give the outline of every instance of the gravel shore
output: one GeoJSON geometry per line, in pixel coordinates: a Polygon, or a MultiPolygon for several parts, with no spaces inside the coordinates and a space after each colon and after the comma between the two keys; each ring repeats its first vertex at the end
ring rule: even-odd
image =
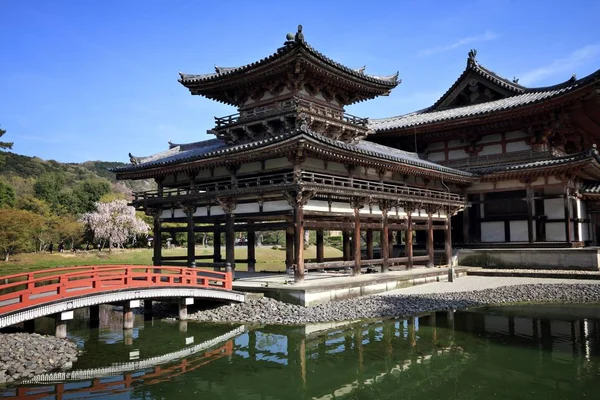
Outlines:
{"type": "Polygon", "coordinates": [[[458,292],[418,294],[409,295],[401,294],[370,296],[350,299],[309,307],[305,307],[289,304],[266,298],[230,305],[226,305],[210,310],[204,310],[188,315],[189,319],[205,322],[245,323],[291,325],[313,323],[387,317],[407,316],[419,313],[450,309],[463,309],[487,305],[497,305],[526,302],[535,303],[600,303],[600,284],[531,284],[500,287],[496,288],[458,292]]]}
{"type": "Polygon", "coordinates": [[[69,341],[50,336],[43,336],[38,334],[16,333],[14,334],[0,334],[0,384],[13,382],[32,377],[39,374],[59,369],[70,369],[73,362],[77,360],[78,352],[76,345],[69,341]]]}

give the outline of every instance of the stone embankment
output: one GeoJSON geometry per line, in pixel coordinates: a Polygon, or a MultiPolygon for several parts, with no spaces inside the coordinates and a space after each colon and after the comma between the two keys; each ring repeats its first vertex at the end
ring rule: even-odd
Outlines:
{"type": "Polygon", "coordinates": [[[43,336],[38,334],[16,333],[14,334],[0,334],[0,384],[13,382],[32,377],[39,374],[59,369],[66,369],[71,368],[73,362],[77,360],[78,352],[76,345],[69,341],[49,336],[43,336]]]}
{"type": "Polygon", "coordinates": [[[288,325],[361,319],[408,316],[420,313],[451,309],[463,309],[488,305],[496,305],[520,303],[600,303],[600,285],[594,284],[534,284],[528,285],[508,286],[484,290],[448,293],[439,293],[416,295],[394,295],[361,297],[309,307],[305,307],[289,304],[266,298],[230,305],[226,305],[210,310],[204,310],[188,315],[190,319],[206,322],[273,324],[288,325]]]}

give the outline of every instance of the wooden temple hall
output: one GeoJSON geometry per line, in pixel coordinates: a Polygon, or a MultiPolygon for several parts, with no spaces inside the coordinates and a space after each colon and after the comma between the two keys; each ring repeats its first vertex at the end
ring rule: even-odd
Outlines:
{"type": "Polygon", "coordinates": [[[392,266],[411,268],[416,264],[434,265],[434,242],[451,255],[450,217],[465,208],[465,197],[459,191],[471,182],[473,174],[421,159],[417,154],[374,143],[364,139],[372,133],[368,119],[346,114],[345,106],[387,94],[399,84],[398,75],[382,76],[368,75],[364,69],[351,69],[332,60],[308,45],[299,26],[296,34],[287,34],[287,40],[274,54],[251,64],[234,68],[215,67],[215,72],[202,75],[180,74],[179,82],[191,92],[238,108],[238,114],[215,118],[216,125],[208,132],[215,135],[214,139],[188,144],[169,144],[169,150],[147,157],[130,156],[132,165],[115,170],[119,179],[155,179],[158,190],[135,194],[133,205],[154,217],[154,237],[159,239],[163,223],[187,223],[188,253],[184,260],[161,256],[161,240],[154,240],[154,265],[217,265],[247,262],[249,271],[254,271],[256,231],[286,230],[286,267],[294,272],[295,281],[302,281],[306,270],[347,269],[358,275],[364,267],[380,267],[384,273],[392,266]],[[324,259],[324,231],[343,231],[343,261],[324,259]],[[195,255],[194,232],[214,232],[214,254],[209,263],[198,261],[207,257],[195,255]],[[413,256],[413,231],[421,231],[427,242],[427,256],[413,256]],[[241,231],[247,239],[248,260],[235,259],[236,239],[241,231]],[[316,230],[317,254],[304,254],[304,237],[307,230],[316,230]],[[394,251],[394,232],[405,232],[406,241],[404,254],[394,251]],[[221,260],[221,232],[225,235],[226,258],[221,260]],[[374,243],[374,236],[380,237],[379,243],[374,243]]]}
{"type": "Polygon", "coordinates": [[[154,237],[159,238],[164,223],[185,223],[188,234],[188,253],[185,259],[161,256],[161,240],[154,241],[154,264],[199,265],[248,262],[249,271],[254,271],[256,231],[286,230],[286,265],[300,282],[306,270],[349,269],[356,275],[366,266],[386,272],[390,267],[411,268],[415,265],[434,265],[435,245],[451,260],[452,244],[467,247],[578,247],[598,244],[600,237],[600,158],[595,145],[600,138],[600,70],[582,79],[573,78],[551,87],[532,88],[521,85],[517,79],[506,79],[479,64],[475,50],[470,50],[465,70],[436,103],[426,109],[395,117],[373,120],[344,113],[346,106],[389,94],[400,82],[398,74],[383,76],[369,75],[365,68],[353,69],[337,63],[308,45],[300,26],[274,54],[250,64],[235,68],[215,67],[215,72],[202,75],[180,74],[179,82],[191,92],[238,108],[236,114],[215,118],[215,126],[208,131],[215,139],[186,144],[170,144],[166,151],[147,157],[131,156],[131,165],[115,170],[119,179],[155,179],[158,190],[135,194],[133,205],[154,217],[154,237]],[[214,232],[215,255],[203,263],[194,252],[194,232],[214,232]],[[324,259],[324,231],[343,232],[343,260],[324,259]],[[247,238],[248,260],[235,260],[235,239],[241,234],[247,238]],[[317,254],[304,253],[305,231],[316,230],[317,254]],[[221,260],[220,232],[225,232],[226,258],[221,260]],[[419,247],[418,257],[413,250],[414,238],[419,247]]]}

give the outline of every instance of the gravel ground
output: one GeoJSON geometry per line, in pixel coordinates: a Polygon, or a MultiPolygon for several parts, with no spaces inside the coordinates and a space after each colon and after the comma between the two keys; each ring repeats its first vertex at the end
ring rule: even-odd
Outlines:
{"type": "Polygon", "coordinates": [[[72,363],[77,360],[78,351],[75,344],[69,341],[50,336],[43,336],[38,334],[17,333],[13,334],[0,334],[0,384],[13,382],[47,372],[59,369],[68,369],[72,367],[72,363]]]}
{"type": "Polygon", "coordinates": [[[297,325],[312,323],[413,315],[419,313],[450,309],[463,309],[485,305],[510,304],[525,302],[548,303],[600,303],[600,285],[586,281],[582,283],[572,280],[558,282],[553,278],[551,284],[543,283],[537,278],[492,278],[468,277],[459,279],[453,283],[438,283],[418,286],[378,295],[345,300],[309,307],[297,306],[266,298],[200,311],[189,315],[189,319],[206,322],[216,322],[297,325]]]}

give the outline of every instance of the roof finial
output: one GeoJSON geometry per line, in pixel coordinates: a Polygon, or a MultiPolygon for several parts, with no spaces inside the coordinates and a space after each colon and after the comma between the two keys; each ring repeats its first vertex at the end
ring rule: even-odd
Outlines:
{"type": "Polygon", "coordinates": [[[519,80],[519,78],[515,77],[514,76],[512,82],[516,84],[518,84],[519,80]]]}
{"type": "Polygon", "coordinates": [[[297,32],[295,36],[295,40],[298,42],[303,42],[304,40],[304,36],[302,32],[303,28],[302,25],[298,25],[298,29],[297,32]]]}
{"type": "Polygon", "coordinates": [[[477,50],[475,49],[470,49],[469,53],[468,54],[468,59],[469,63],[477,63],[476,58],[477,54],[477,50]]]}

